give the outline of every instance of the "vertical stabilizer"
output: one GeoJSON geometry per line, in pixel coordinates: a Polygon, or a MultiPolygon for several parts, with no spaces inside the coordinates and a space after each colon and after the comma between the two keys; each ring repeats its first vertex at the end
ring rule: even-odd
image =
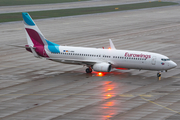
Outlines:
{"type": "Polygon", "coordinates": [[[22,13],[23,18],[24,22],[25,30],[27,38],[28,45],[31,49],[32,48],[34,49],[32,50],[29,49],[27,50],[33,53],[36,58],[38,55],[42,57],[49,57],[47,53],[49,52],[54,53],[60,53],[59,46],[61,45],[59,45],[47,40],[41,32],[31,17],[28,13],[22,13]]]}
{"type": "Polygon", "coordinates": [[[45,47],[47,44],[45,37],[43,35],[35,23],[32,19],[30,15],[27,13],[22,13],[22,15],[24,22],[25,30],[28,44],[30,47],[34,47],[35,48],[34,52],[35,52],[40,56],[44,57],[48,57],[48,55],[46,53],[45,47]]]}
{"type": "Polygon", "coordinates": [[[33,47],[35,46],[39,46],[47,44],[46,41],[45,37],[43,35],[35,23],[31,17],[28,13],[22,13],[23,18],[24,22],[25,30],[26,32],[28,45],[33,47]]]}

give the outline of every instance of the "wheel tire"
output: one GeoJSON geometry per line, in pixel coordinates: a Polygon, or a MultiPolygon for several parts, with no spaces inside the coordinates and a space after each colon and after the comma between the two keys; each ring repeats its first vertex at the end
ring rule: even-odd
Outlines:
{"type": "Polygon", "coordinates": [[[90,71],[88,67],[86,70],[86,73],[90,73],[90,71]]]}
{"type": "Polygon", "coordinates": [[[86,73],[91,73],[92,71],[92,69],[88,68],[86,69],[86,73]]]}

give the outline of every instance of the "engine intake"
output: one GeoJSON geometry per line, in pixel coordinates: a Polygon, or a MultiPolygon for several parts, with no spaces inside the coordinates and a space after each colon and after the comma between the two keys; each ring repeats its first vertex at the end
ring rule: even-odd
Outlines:
{"type": "Polygon", "coordinates": [[[93,65],[93,70],[99,72],[110,72],[112,68],[110,64],[104,62],[102,63],[97,63],[93,65]]]}

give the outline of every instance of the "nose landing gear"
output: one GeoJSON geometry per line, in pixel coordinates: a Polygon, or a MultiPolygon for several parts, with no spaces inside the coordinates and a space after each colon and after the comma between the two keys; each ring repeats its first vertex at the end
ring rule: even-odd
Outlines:
{"type": "Polygon", "coordinates": [[[90,67],[86,69],[86,73],[92,73],[92,68],[90,67]]]}

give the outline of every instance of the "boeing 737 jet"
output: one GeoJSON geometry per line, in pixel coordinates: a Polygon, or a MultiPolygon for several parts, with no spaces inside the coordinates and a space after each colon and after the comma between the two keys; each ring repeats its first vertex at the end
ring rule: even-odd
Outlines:
{"type": "Polygon", "coordinates": [[[156,53],[140,51],[121,50],[117,50],[114,45],[112,41],[110,39],[110,49],[97,48],[79,47],[65,46],[59,45],[50,41],[46,39],[37,26],[28,13],[22,13],[23,19],[24,21],[25,31],[27,38],[28,45],[25,45],[26,50],[32,53],[35,57],[40,58],[45,58],[52,61],[64,63],[68,64],[72,64],[83,65],[87,66],[86,73],[90,73],[93,71],[92,70],[100,72],[109,72],[114,68],[119,69],[123,68],[130,69],[147,70],[151,70],[158,71],[157,75],[159,76],[160,75],[159,71],[166,71],[170,69],[174,68],[178,65],[167,57],[167,56],[156,53]]]}

